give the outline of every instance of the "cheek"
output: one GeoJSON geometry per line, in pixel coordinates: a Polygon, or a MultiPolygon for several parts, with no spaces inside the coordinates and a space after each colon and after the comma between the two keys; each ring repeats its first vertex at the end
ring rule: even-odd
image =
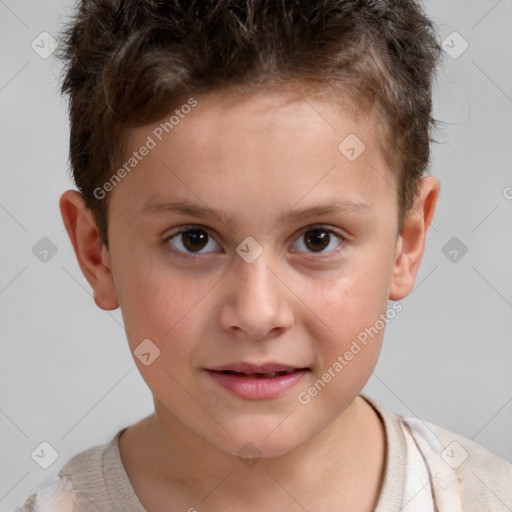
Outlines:
{"type": "Polygon", "coordinates": [[[214,283],[211,278],[204,278],[191,279],[189,274],[178,269],[163,265],[161,259],[147,257],[142,261],[135,259],[130,261],[116,272],[116,284],[121,309],[129,342],[132,349],[143,339],[148,338],[154,340],[157,345],[163,347],[178,333],[187,332],[191,333],[194,325],[193,319],[201,307],[201,301],[208,293],[214,283]]]}
{"type": "Polygon", "coordinates": [[[151,390],[158,396],[160,392],[174,397],[174,401],[186,403],[188,399],[180,384],[184,385],[189,377],[187,369],[191,362],[195,345],[200,338],[201,327],[205,320],[205,313],[202,309],[205,297],[212,286],[209,279],[192,281],[188,277],[153,266],[145,265],[142,271],[134,266],[123,276],[118,277],[122,282],[120,303],[129,346],[142,377],[151,390]],[[148,366],[137,354],[148,353],[159,354],[148,366]],[[141,348],[149,345],[142,345],[143,340],[150,340],[151,344],[143,352],[141,348]]]}
{"type": "Polygon", "coordinates": [[[348,406],[367,383],[377,362],[386,325],[385,316],[387,308],[386,279],[376,283],[375,276],[369,272],[358,277],[357,273],[329,285],[320,287],[311,292],[322,320],[328,327],[327,335],[315,336],[315,347],[317,368],[311,379],[299,389],[298,402],[305,406],[304,413],[309,415],[313,414],[321,422],[331,421],[333,417],[348,406]]]}
{"type": "Polygon", "coordinates": [[[334,338],[345,338],[356,335],[361,330],[374,324],[380,314],[385,312],[387,307],[391,277],[391,265],[387,262],[371,261],[367,263],[361,260],[357,263],[346,268],[336,279],[326,280],[322,283],[314,283],[308,294],[309,300],[313,300],[320,317],[329,327],[334,338]]]}
{"type": "Polygon", "coordinates": [[[371,252],[354,259],[335,279],[314,284],[309,296],[316,302],[312,308],[329,328],[323,336],[317,338],[317,362],[320,381],[312,393],[319,393],[320,388],[322,396],[316,403],[328,407],[344,407],[349,399],[357,394],[364,387],[376,364],[381,347],[386,324],[385,317],[387,311],[392,264],[389,259],[373,257],[371,252]]]}

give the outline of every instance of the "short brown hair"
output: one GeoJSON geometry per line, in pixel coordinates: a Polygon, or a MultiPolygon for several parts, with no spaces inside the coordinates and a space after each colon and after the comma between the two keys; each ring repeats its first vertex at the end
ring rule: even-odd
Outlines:
{"type": "Polygon", "coordinates": [[[375,107],[386,158],[393,163],[398,173],[399,221],[400,230],[416,194],[418,182],[429,164],[432,127],[438,122],[432,118],[432,86],[441,50],[433,25],[417,0],[82,0],[61,38],[60,58],[66,62],[61,91],[70,98],[70,163],[75,183],[95,217],[103,241],[108,245],[107,230],[108,197],[101,201],[93,191],[103,185],[121,163],[126,149],[127,129],[158,120],[185,98],[231,86],[244,87],[298,83],[314,86],[343,86],[344,93],[358,99],[358,104],[375,107]]]}

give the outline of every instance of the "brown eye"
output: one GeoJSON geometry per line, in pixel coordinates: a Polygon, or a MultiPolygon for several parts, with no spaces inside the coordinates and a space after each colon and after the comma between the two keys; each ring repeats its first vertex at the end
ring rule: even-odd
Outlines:
{"type": "Polygon", "coordinates": [[[320,230],[314,230],[306,233],[305,238],[306,242],[306,246],[310,249],[316,252],[325,249],[329,244],[331,236],[328,232],[320,230]]]}
{"type": "Polygon", "coordinates": [[[190,228],[188,229],[183,229],[166,239],[174,248],[186,254],[195,253],[201,254],[205,252],[212,252],[211,250],[203,251],[206,248],[212,249],[211,245],[213,244],[215,250],[215,245],[217,245],[214,240],[209,234],[208,232],[203,229],[195,228],[190,228]]]}
{"type": "Polygon", "coordinates": [[[334,231],[330,229],[322,227],[314,227],[302,232],[298,240],[294,246],[294,251],[298,251],[300,252],[325,254],[334,252],[339,246],[343,245],[343,237],[334,231]]]}
{"type": "Polygon", "coordinates": [[[199,230],[192,230],[181,233],[182,241],[187,250],[191,251],[195,251],[203,249],[206,245],[208,241],[208,235],[205,231],[199,230]]]}

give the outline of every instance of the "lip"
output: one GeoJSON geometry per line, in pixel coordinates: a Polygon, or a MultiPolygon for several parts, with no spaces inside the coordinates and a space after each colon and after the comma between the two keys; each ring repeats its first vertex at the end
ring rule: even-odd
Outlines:
{"type": "Polygon", "coordinates": [[[262,400],[275,398],[283,394],[298,383],[305,374],[310,371],[307,367],[296,367],[280,363],[275,363],[255,364],[243,362],[224,365],[206,369],[207,373],[211,376],[213,380],[225,389],[237,396],[245,399],[256,400],[262,400]],[[288,373],[269,377],[268,375],[277,372],[288,372],[288,373]],[[223,373],[225,372],[236,372],[234,373],[223,373]]]}
{"type": "Polygon", "coordinates": [[[291,366],[286,364],[270,362],[262,364],[256,364],[245,362],[240,362],[238,363],[233,363],[210,368],[207,369],[210,371],[230,371],[249,374],[262,373],[268,373],[301,369],[302,367],[291,366]]]}

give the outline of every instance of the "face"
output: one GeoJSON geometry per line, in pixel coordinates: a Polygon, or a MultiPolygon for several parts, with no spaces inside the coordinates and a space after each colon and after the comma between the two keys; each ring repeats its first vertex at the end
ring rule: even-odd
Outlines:
{"type": "Polygon", "coordinates": [[[374,119],[354,119],[347,109],[319,97],[306,99],[292,91],[281,90],[246,94],[221,92],[198,97],[195,107],[182,109],[168,134],[160,125],[170,119],[132,130],[130,143],[141,159],[109,194],[109,264],[132,352],[147,354],[134,360],[154,396],[156,417],[163,423],[179,421],[187,431],[234,455],[251,442],[264,457],[284,454],[311,438],[341,415],[365,385],[378,359],[391,289],[398,241],[397,197],[393,175],[380,153],[374,119]]]}

